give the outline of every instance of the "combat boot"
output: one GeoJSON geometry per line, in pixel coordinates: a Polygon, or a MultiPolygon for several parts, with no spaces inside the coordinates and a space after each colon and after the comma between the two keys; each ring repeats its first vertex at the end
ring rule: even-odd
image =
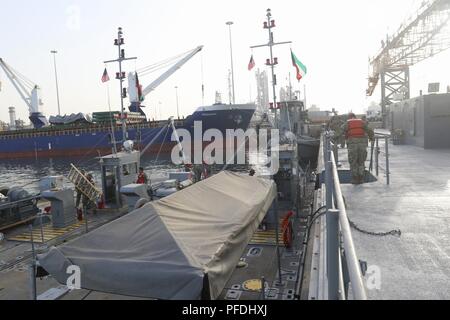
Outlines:
{"type": "Polygon", "coordinates": [[[365,181],[364,176],[359,176],[358,179],[358,184],[364,184],[365,181]]]}

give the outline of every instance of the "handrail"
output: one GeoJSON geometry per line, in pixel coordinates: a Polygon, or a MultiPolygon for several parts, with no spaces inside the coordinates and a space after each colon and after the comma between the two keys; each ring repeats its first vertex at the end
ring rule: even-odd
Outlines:
{"type": "Polygon", "coordinates": [[[323,156],[323,164],[325,168],[325,179],[326,209],[326,225],[324,237],[326,237],[326,241],[324,245],[325,249],[326,273],[325,277],[328,283],[328,290],[325,291],[325,296],[330,300],[338,300],[347,299],[347,285],[351,283],[353,295],[351,296],[356,300],[367,300],[367,297],[360,262],[357,256],[352,236],[350,223],[348,217],[342,192],[336,157],[330,137],[326,131],[322,138],[323,156]]]}
{"type": "MultiPolygon", "coordinates": [[[[380,168],[385,172],[386,176],[386,181],[387,185],[390,185],[390,163],[389,144],[389,140],[392,136],[389,134],[385,134],[379,133],[377,132],[375,136],[375,141],[373,145],[371,146],[375,149],[373,151],[375,154],[375,173],[378,178],[379,174],[379,170],[380,168]],[[385,158],[385,168],[381,167],[379,161],[379,156],[380,154],[384,156],[385,158]],[[385,150],[381,151],[379,144],[379,140],[384,140],[385,142],[385,150]]],[[[370,169],[373,170],[372,166],[370,169]]]]}
{"type": "Polygon", "coordinates": [[[363,278],[359,261],[357,257],[355,248],[351,232],[351,228],[349,223],[346,209],[341,189],[338,171],[333,152],[331,152],[332,172],[333,170],[334,189],[336,197],[337,206],[339,211],[339,219],[346,257],[347,265],[354,296],[358,300],[367,300],[367,297],[363,281],[363,278]]]}

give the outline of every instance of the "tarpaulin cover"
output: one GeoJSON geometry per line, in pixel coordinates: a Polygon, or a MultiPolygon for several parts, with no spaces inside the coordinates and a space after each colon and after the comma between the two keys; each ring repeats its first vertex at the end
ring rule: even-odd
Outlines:
{"type": "Polygon", "coordinates": [[[82,113],[77,113],[79,114],[74,114],[62,116],[51,116],[49,119],[50,124],[55,125],[60,125],[76,123],[91,123],[92,121],[90,117],[89,116],[82,113]]]}
{"type": "Polygon", "coordinates": [[[201,298],[202,293],[208,292],[208,298],[217,299],[235,268],[254,233],[262,221],[276,196],[276,186],[273,181],[229,172],[223,172],[161,200],[148,204],[142,208],[58,248],[52,247],[48,253],[39,256],[40,265],[64,285],[68,279],[67,268],[73,264],[81,268],[81,288],[117,294],[148,298],[185,300],[201,298]]]}

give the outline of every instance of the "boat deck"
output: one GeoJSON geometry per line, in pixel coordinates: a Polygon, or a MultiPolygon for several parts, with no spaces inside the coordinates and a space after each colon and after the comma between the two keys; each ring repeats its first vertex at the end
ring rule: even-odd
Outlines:
{"type": "MultiPolygon", "coordinates": [[[[294,217],[293,222],[293,228],[294,240],[291,248],[285,248],[281,233],[279,241],[280,266],[281,268],[282,282],[280,283],[278,260],[277,246],[275,245],[276,233],[274,228],[270,228],[266,231],[261,231],[257,232],[242,256],[241,260],[247,264],[244,268],[236,268],[221,295],[219,299],[226,300],[293,300],[298,298],[297,293],[302,278],[304,245],[306,226],[308,221],[307,217],[311,210],[307,208],[294,217]],[[261,285],[263,276],[265,285],[265,295],[262,294],[261,285]]],[[[280,203],[279,217],[283,218],[290,209],[288,203],[280,203]]]]}
{"type": "MultiPolygon", "coordinates": [[[[257,231],[241,257],[248,265],[244,268],[237,267],[222,293],[219,299],[228,300],[294,300],[302,277],[304,264],[304,239],[307,222],[307,217],[310,212],[310,208],[306,208],[293,218],[293,231],[294,236],[293,247],[289,249],[285,248],[280,232],[279,244],[282,278],[283,282],[279,285],[276,239],[275,229],[270,227],[265,231],[257,231]],[[260,281],[263,276],[266,282],[266,295],[262,297],[260,281]]],[[[23,226],[6,232],[6,241],[0,243],[0,300],[26,300],[30,299],[29,265],[31,264],[31,243],[14,241],[18,235],[26,234],[29,226],[23,226]]],[[[87,290],[80,290],[68,291],[66,287],[61,286],[51,275],[37,280],[37,293],[40,300],[134,300],[142,298],[125,296],[87,290]]],[[[89,216],[90,230],[117,218],[122,214],[100,213],[94,216],[89,216]]],[[[73,230],[67,235],[45,243],[49,246],[62,244],[83,235],[85,231],[84,225],[79,225],[77,229],[73,230]]],[[[279,202],[279,217],[283,218],[291,208],[289,203],[279,202]]],[[[37,250],[41,244],[35,243],[37,250]]],[[[310,186],[310,195],[314,186],[310,186]]],[[[39,231],[39,225],[35,229],[39,231]]]]}
{"type": "MultiPolygon", "coordinates": [[[[377,237],[352,231],[358,258],[367,262],[370,271],[366,274],[368,299],[402,299],[450,299],[450,150],[425,150],[419,147],[403,145],[399,146],[390,144],[390,187],[386,183],[386,179],[380,170],[379,181],[358,186],[350,185],[342,185],[342,191],[346,201],[349,218],[361,228],[369,231],[382,232],[400,228],[402,237],[391,236],[377,237]]],[[[338,153],[344,169],[348,168],[346,150],[342,149],[338,153]]]]}
{"type": "MultiPolygon", "coordinates": [[[[32,246],[30,241],[31,236],[27,237],[29,230],[29,226],[25,225],[4,231],[6,239],[0,243],[0,300],[30,300],[30,294],[29,267],[32,260],[32,246]]],[[[52,231],[52,237],[48,238],[48,233],[52,228],[49,224],[43,226],[45,246],[57,246],[80,236],[85,233],[86,228],[84,223],[76,223],[74,226],[59,230],[62,232],[57,234],[52,231]]],[[[104,210],[95,215],[89,214],[88,219],[88,229],[92,230],[121,216],[125,212],[122,210],[104,210]]],[[[38,296],[53,288],[57,288],[61,286],[51,277],[45,277],[41,279],[37,279],[37,292],[38,296]]],[[[64,298],[83,299],[89,297],[92,299],[96,295],[90,296],[89,291],[81,290],[67,294],[64,298]]],[[[40,242],[40,224],[33,227],[35,239],[35,249],[39,254],[40,242]]],[[[103,294],[102,299],[117,299],[107,294],[103,294]]]]}

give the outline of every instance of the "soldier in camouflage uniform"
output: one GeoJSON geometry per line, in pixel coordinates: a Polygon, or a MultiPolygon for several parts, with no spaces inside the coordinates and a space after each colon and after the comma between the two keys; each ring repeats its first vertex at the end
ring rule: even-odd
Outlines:
{"type": "Polygon", "coordinates": [[[342,132],[346,137],[348,149],[348,158],[352,175],[352,184],[363,184],[365,177],[365,163],[368,154],[367,149],[369,140],[373,141],[374,137],[374,131],[368,127],[367,122],[356,118],[355,114],[350,113],[348,122],[342,126],[342,132]]]}
{"type": "Polygon", "coordinates": [[[336,115],[331,118],[329,125],[329,130],[334,131],[334,136],[332,140],[332,141],[336,146],[341,145],[342,149],[345,145],[345,139],[343,136],[341,131],[344,124],[344,122],[341,117],[336,115]]]}

